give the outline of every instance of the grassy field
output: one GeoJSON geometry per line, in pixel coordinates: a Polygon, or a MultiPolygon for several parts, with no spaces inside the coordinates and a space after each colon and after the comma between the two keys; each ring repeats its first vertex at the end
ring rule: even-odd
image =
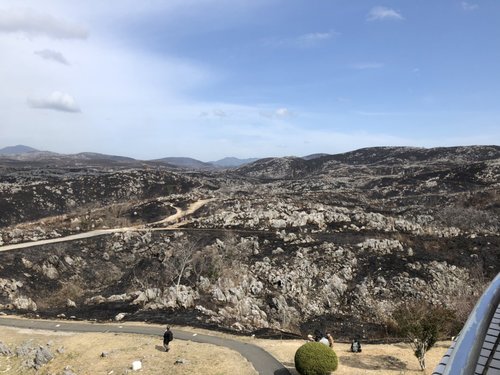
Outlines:
{"type": "MultiPolygon", "coordinates": [[[[378,344],[374,345],[366,344],[362,344],[363,353],[353,353],[349,351],[351,344],[335,343],[333,348],[339,359],[339,365],[335,374],[344,375],[414,375],[431,374],[434,368],[439,362],[441,358],[447,350],[451,342],[440,342],[428,352],[426,357],[427,367],[426,371],[421,371],[417,360],[408,344],[378,344]]],[[[294,363],[293,361],[296,350],[306,341],[296,340],[288,341],[260,340],[256,339],[254,343],[262,347],[273,355],[285,365],[289,368],[290,372],[294,375],[298,374],[294,368],[294,363]]]]}
{"type": "MultiPolygon", "coordinates": [[[[171,351],[166,354],[163,350],[160,337],[124,334],[66,333],[56,333],[51,331],[29,330],[0,327],[0,340],[12,349],[24,342],[31,341],[35,345],[46,346],[50,341],[50,350],[57,354],[55,358],[38,372],[28,371],[22,367],[20,358],[0,356],[0,374],[19,374],[60,375],[66,367],[78,375],[91,375],[96,374],[114,375],[132,373],[131,365],[134,360],[141,360],[143,369],[136,373],[145,374],[169,374],[173,375],[196,374],[219,375],[256,375],[255,371],[249,362],[236,352],[212,345],[195,343],[188,341],[174,340],[171,351]],[[176,364],[175,362],[181,359],[186,363],[176,364]],[[106,352],[108,356],[102,357],[101,352],[106,352]],[[56,352],[62,348],[62,353],[56,352]]],[[[450,342],[441,342],[429,352],[427,360],[428,368],[426,372],[419,371],[418,362],[407,344],[379,345],[363,345],[363,352],[358,354],[350,353],[348,344],[337,343],[333,346],[339,358],[339,367],[335,374],[344,375],[361,375],[430,374],[449,346],[450,342]]],[[[183,327],[184,330],[221,336],[252,343],[262,347],[287,366],[293,375],[298,374],[294,369],[293,359],[295,352],[305,341],[299,340],[266,340],[235,336],[183,327]]]]}
{"type": "Polygon", "coordinates": [[[57,333],[46,331],[25,330],[0,327],[0,341],[12,348],[31,339],[34,344],[45,346],[51,341],[50,350],[57,355],[51,362],[41,368],[39,372],[29,371],[22,367],[21,360],[16,357],[0,357],[0,374],[35,374],[40,375],[61,374],[66,367],[78,375],[119,375],[128,373],[181,375],[194,374],[221,375],[230,374],[257,375],[252,365],[239,354],[228,349],[212,345],[195,343],[189,341],[173,340],[170,352],[166,353],[161,344],[161,338],[148,336],[124,334],[66,333],[57,333]],[[143,369],[137,372],[131,370],[132,361],[141,360],[143,369]],[[61,347],[65,351],[60,354],[56,353],[61,347]],[[181,359],[186,362],[181,364],[174,364],[181,359]],[[108,352],[106,357],[101,356],[101,352],[108,352]]]}

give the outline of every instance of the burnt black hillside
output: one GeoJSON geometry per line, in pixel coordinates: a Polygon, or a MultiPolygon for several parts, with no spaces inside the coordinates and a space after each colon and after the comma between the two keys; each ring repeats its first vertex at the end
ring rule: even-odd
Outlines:
{"type": "Polygon", "coordinates": [[[405,302],[424,302],[454,310],[458,327],[490,279],[500,271],[500,146],[476,146],[429,149],[394,147],[369,148],[338,155],[323,155],[306,160],[292,157],[263,159],[233,170],[174,170],[167,167],[114,164],[82,166],[4,163],[0,171],[0,311],[83,318],[113,319],[120,311],[130,320],[160,320],[245,332],[284,331],[304,334],[318,327],[334,331],[336,337],[348,338],[356,334],[372,340],[390,334],[392,312],[405,302]],[[4,246],[45,239],[53,241],[68,235],[86,235],[76,240],[12,249],[4,246]]]}

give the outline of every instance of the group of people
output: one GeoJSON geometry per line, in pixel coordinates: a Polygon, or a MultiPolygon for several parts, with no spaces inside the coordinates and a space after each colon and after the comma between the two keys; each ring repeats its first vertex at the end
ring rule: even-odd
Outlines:
{"type": "MultiPolygon", "coordinates": [[[[319,342],[332,348],[334,343],[333,336],[329,333],[325,333],[319,330],[315,330],[314,335],[308,334],[308,341],[319,342]]],[[[169,345],[173,338],[173,333],[168,325],[163,335],[163,347],[167,353],[170,349],[169,345]]],[[[352,339],[351,348],[351,352],[358,353],[362,351],[361,344],[358,338],[352,339]]]]}
{"type": "Polygon", "coordinates": [[[310,341],[312,341],[319,342],[332,348],[333,346],[334,341],[332,335],[329,333],[325,333],[319,330],[315,330],[314,335],[308,335],[309,342],[310,341]]]}
{"type": "MultiPolygon", "coordinates": [[[[315,342],[319,342],[332,348],[333,346],[334,341],[332,335],[329,333],[325,333],[317,329],[317,330],[314,331],[314,336],[310,334],[308,336],[308,340],[311,341],[315,342]]],[[[358,338],[356,338],[352,340],[350,351],[351,349],[351,352],[358,353],[362,352],[361,344],[358,338]]]]}

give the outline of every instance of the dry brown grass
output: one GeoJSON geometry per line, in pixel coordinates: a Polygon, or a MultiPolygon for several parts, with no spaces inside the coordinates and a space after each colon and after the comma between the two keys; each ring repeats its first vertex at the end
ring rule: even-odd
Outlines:
{"type": "MultiPolygon", "coordinates": [[[[165,353],[161,344],[161,338],[148,336],[124,334],[68,333],[57,333],[46,331],[26,330],[0,327],[0,340],[13,348],[18,345],[29,340],[38,345],[45,346],[51,340],[51,352],[56,353],[57,349],[63,347],[65,352],[56,355],[55,359],[41,369],[36,375],[61,374],[67,365],[77,375],[96,375],[101,374],[112,375],[125,374],[131,372],[131,363],[136,360],[142,360],[143,369],[136,373],[145,374],[160,374],[179,375],[196,374],[219,375],[257,375],[255,371],[249,362],[237,353],[228,349],[206,344],[195,343],[188,341],[174,340],[171,345],[171,352],[165,353]],[[175,364],[176,359],[183,359],[187,361],[183,364],[175,364]],[[102,352],[108,352],[107,357],[101,357],[102,352]]],[[[15,357],[0,357],[0,374],[35,374],[35,371],[29,371],[22,367],[19,359],[15,357]]]]}
{"type": "MultiPolygon", "coordinates": [[[[431,374],[434,368],[439,362],[451,343],[452,342],[439,342],[436,346],[428,352],[426,357],[427,369],[425,372],[421,372],[417,360],[408,344],[362,344],[363,353],[353,353],[349,351],[351,344],[335,343],[333,348],[339,358],[339,365],[337,371],[333,374],[344,375],[414,375],[431,374]]],[[[290,372],[294,375],[298,374],[294,368],[294,355],[298,348],[306,342],[299,340],[263,340],[257,339],[253,342],[262,347],[269,352],[289,368],[290,372]]]]}
{"type": "MultiPolygon", "coordinates": [[[[392,344],[366,344],[362,343],[363,349],[362,353],[350,353],[350,344],[342,343],[335,343],[333,348],[339,358],[339,368],[333,373],[340,375],[420,375],[431,374],[451,344],[451,341],[440,341],[426,354],[426,361],[427,367],[426,371],[421,371],[417,360],[409,344],[402,343],[392,344]]],[[[256,339],[249,336],[234,336],[224,333],[211,331],[192,327],[186,328],[181,329],[205,334],[239,340],[258,345],[270,353],[287,367],[293,375],[298,374],[294,367],[294,355],[298,348],[306,342],[305,340],[278,340],[256,339]]]]}
{"type": "MultiPolygon", "coordinates": [[[[169,353],[162,352],[161,341],[158,337],[125,334],[65,333],[25,330],[0,327],[0,340],[12,347],[31,339],[37,344],[46,345],[48,341],[53,341],[51,347],[53,352],[64,346],[64,354],[58,354],[56,358],[42,369],[39,375],[60,374],[65,366],[69,366],[76,374],[104,374],[111,375],[124,374],[130,371],[132,361],[141,360],[143,364],[142,374],[159,374],[180,375],[195,374],[218,375],[230,374],[255,375],[255,370],[242,356],[231,350],[211,345],[195,343],[189,341],[175,340],[169,353]],[[173,363],[180,358],[187,360],[186,364],[177,365],[173,363]],[[103,351],[108,352],[108,356],[104,358],[100,356],[103,351]]],[[[440,342],[427,353],[427,370],[423,372],[419,370],[418,362],[408,344],[363,344],[363,353],[350,353],[350,344],[334,343],[334,349],[339,358],[339,366],[335,374],[344,375],[413,375],[430,374],[450,345],[450,342],[440,342]]],[[[179,329],[248,342],[262,347],[289,368],[292,375],[297,375],[294,365],[294,357],[296,350],[306,341],[300,340],[267,340],[227,334],[188,327],[179,327],[179,329]]],[[[0,374],[33,374],[36,372],[19,371],[19,360],[0,356],[0,374]],[[7,365],[13,368],[6,372],[7,365]]]]}

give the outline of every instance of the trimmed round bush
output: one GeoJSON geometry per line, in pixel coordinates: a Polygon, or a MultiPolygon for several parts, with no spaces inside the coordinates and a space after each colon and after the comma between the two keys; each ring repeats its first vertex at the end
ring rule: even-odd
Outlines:
{"type": "Polygon", "coordinates": [[[338,366],[338,359],[336,354],[330,347],[318,342],[310,342],[301,346],[297,351],[295,355],[295,367],[300,375],[329,375],[331,372],[336,370],[338,366]]]}

